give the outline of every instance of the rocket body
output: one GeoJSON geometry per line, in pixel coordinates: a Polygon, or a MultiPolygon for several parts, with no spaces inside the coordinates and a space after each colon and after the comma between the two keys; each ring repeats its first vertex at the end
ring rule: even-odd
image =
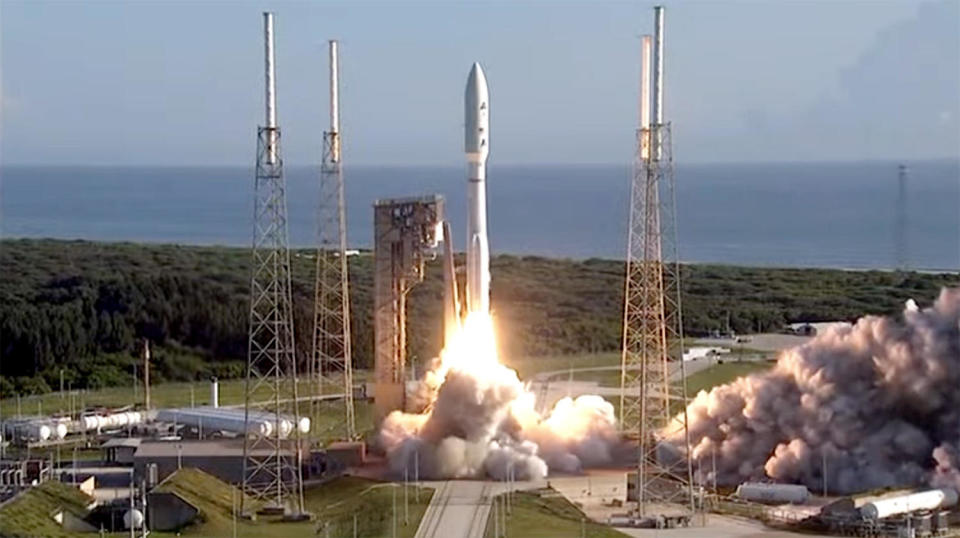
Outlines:
{"type": "Polygon", "coordinates": [[[487,235],[486,188],[486,163],[489,151],[489,97],[486,79],[479,63],[474,63],[469,75],[465,92],[465,151],[467,159],[467,172],[468,188],[466,291],[467,312],[488,312],[490,276],[489,265],[489,248],[487,235]]]}

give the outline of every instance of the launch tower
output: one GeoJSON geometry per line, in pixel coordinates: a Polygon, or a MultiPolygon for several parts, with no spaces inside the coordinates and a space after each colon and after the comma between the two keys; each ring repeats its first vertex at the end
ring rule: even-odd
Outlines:
{"type": "Polygon", "coordinates": [[[248,353],[245,390],[245,427],[252,412],[268,413],[273,419],[272,427],[245,435],[244,448],[243,491],[255,500],[264,501],[271,510],[303,514],[303,497],[300,464],[300,436],[295,357],[286,199],[282,160],[280,156],[280,130],[277,123],[273,29],[273,13],[264,13],[266,92],[266,125],[258,129],[255,187],[248,353]],[[294,416],[293,443],[285,439],[281,416],[284,412],[294,416]]]}
{"type": "Polygon", "coordinates": [[[686,382],[682,358],[683,342],[681,299],[681,276],[676,238],[674,181],[670,124],[663,120],[663,36],[664,8],[658,5],[655,9],[655,32],[652,46],[648,35],[643,40],[640,113],[632,186],[626,270],[622,356],[620,423],[626,436],[637,439],[638,453],[636,490],[638,515],[645,517],[677,511],[692,515],[694,507],[686,412],[686,382]],[[666,437],[685,441],[679,455],[666,445],[666,437]],[[652,97],[650,91],[652,54],[652,97]]]}
{"type": "Polygon", "coordinates": [[[321,436],[333,439],[352,440],[357,436],[354,412],[353,395],[350,301],[348,269],[345,200],[341,146],[339,103],[339,69],[338,42],[332,39],[329,44],[330,80],[330,128],[324,133],[320,180],[320,196],[318,213],[319,243],[317,254],[312,358],[310,362],[311,379],[315,385],[316,398],[312,404],[315,428],[321,423],[320,417],[325,408],[336,407],[344,422],[334,421],[330,432],[319,432],[321,436]]]}

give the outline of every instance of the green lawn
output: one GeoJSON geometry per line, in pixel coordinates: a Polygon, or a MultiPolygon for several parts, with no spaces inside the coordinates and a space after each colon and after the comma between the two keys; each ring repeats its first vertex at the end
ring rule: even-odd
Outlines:
{"type": "Polygon", "coordinates": [[[357,526],[357,536],[368,537],[391,536],[394,523],[394,498],[397,506],[396,520],[397,536],[405,538],[414,536],[433,494],[433,489],[409,487],[407,491],[407,510],[405,519],[403,485],[386,482],[378,482],[356,477],[343,477],[332,483],[305,492],[305,502],[308,508],[317,518],[316,526],[323,534],[328,528],[330,537],[352,536],[355,522],[357,526]]]}
{"type": "MultiPolygon", "coordinates": [[[[143,403],[142,386],[136,392],[132,386],[76,391],[62,395],[58,392],[20,398],[19,412],[26,416],[51,414],[90,407],[100,406],[114,408],[143,403]]],[[[177,382],[156,384],[151,387],[151,403],[153,407],[183,407],[208,405],[210,401],[210,382],[198,382],[177,382]]],[[[219,390],[220,404],[226,406],[242,404],[244,400],[245,381],[241,379],[221,381],[219,390]]],[[[330,429],[343,413],[333,410],[334,404],[325,404],[319,407],[320,414],[311,413],[309,404],[301,403],[301,414],[320,418],[317,422],[315,431],[321,433],[330,429]]],[[[355,401],[358,432],[362,432],[373,428],[373,414],[366,401],[355,401]]],[[[16,398],[7,398],[0,401],[0,416],[9,417],[18,415],[18,403],[16,398]]],[[[362,383],[367,378],[366,371],[357,371],[354,384],[362,383]]],[[[304,382],[300,389],[310,391],[304,382]]]]}
{"type": "MultiPolygon", "coordinates": [[[[622,538],[626,535],[609,527],[591,521],[575,506],[551,489],[546,489],[535,492],[518,492],[511,494],[511,511],[506,517],[506,536],[530,538],[579,538],[583,536],[594,538],[622,538]]],[[[495,537],[495,514],[491,510],[484,536],[495,537]]],[[[504,495],[498,495],[496,503],[504,502],[504,495]]]]}
{"type": "Polygon", "coordinates": [[[571,368],[586,368],[602,366],[618,366],[621,362],[621,352],[608,352],[604,353],[566,355],[543,357],[522,357],[518,358],[502,357],[501,359],[504,364],[516,370],[520,376],[521,380],[527,380],[537,373],[541,372],[565,370],[571,368]]]}
{"type": "Polygon", "coordinates": [[[693,399],[700,390],[708,390],[715,386],[731,382],[735,379],[750,374],[769,370],[776,363],[768,361],[756,361],[734,362],[725,361],[712,367],[690,375],[687,380],[687,396],[693,399]]]}
{"type": "MultiPolygon", "coordinates": [[[[328,535],[332,537],[353,536],[353,525],[356,520],[358,537],[378,537],[391,535],[393,521],[393,495],[397,500],[397,537],[413,537],[432,495],[432,488],[420,488],[419,499],[413,486],[408,489],[408,520],[404,525],[403,486],[353,477],[342,477],[321,486],[309,488],[304,491],[305,509],[313,515],[313,521],[297,522],[285,522],[272,518],[259,517],[255,522],[238,518],[236,525],[238,537],[302,538],[328,535]]],[[[240,493],[238,489],[198,470],[185,469],[171,476],[160,488],[178,492],[200,508],[203,515],[202,521],[181,530],[180,535],[198,538],[218,538],[232,536],[234,527],[234,507],[239,503],[240,493]]],[[[155,533],[156,536],[175,536],[175,533],[155,533]]]]}

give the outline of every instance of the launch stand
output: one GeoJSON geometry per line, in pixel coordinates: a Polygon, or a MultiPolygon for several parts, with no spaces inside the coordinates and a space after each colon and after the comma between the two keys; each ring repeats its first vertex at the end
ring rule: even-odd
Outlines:
{"type": "Polygon", "coordinates": [[[374,398],[377,418],[381,419],[393,410],[405,410],[406,322],[406,296],[413,286],[423,280],[425,263],[430,251],[436,248],[441,238],[444,199],[439,194],[415,198],[379,200],[374,203],[374,313],[375,379],[374,398]]]}

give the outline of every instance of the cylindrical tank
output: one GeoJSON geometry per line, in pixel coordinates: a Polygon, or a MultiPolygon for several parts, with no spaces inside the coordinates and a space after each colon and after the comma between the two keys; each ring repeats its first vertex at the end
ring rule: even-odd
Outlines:
{"type": "Polygon", "coordinates": [[[83,416],[82,419],[82,426],[86,432],[97,428],[99,423],[98,417],[94,416],[83,416]]]}
{"type": "Polygon", "coordinates": [[[144,519],[143,513],[137,509],[134,509],[125,511],[123,518],[124,528],[126,529],[143,527],[144,519]]]}
{"type": "Polygon", "coordinates": [[[293,430],[293,424],[290,420],[282,419],[279,422],[279,434],[280,438],[286,439],[290,434],[293,430]]]}
{"type": "Polygon", "coordinates": [[[55,429],[55,434],[57,439],[61,440],[65,438],[68,432],[67,424],[61,422],[56,424],[55,429]]]}
{"type": "Polygon", "coordinates": [[[242,410],[213,409],[206,407],[171,409],[158,410],[156,414],[156,420],[167,422],[174,422],[190,427],[198,427],[202,424],[204,431],[226,431],[236,433],[248,432],[268,437],[273,431],[273,425],[271,421],[260,415],[252,413],[245,428],[245,418],[242,410]]]}
{"type": "Polygon", "coordinates": [[[42,441],[48,440],[51,436],[52,432],[50,426],[45,424],[40,424],[31,429],[34,430],[38,439],[42,441]]]}
{"type": "Polygon", "coordinates": [[[299,421],[299,429],[302,434],[306,434],[310,432],[311,423],[309,417],[301,417],[299,421]]]}
{"type": "Polygon", "coordinates": [[[147,482],[148,487],[155,487],[158,482],[158,467],[156,463],[148,463],[147,466],[147,473],[148,477],[147,482]]]}
{"type": "Polygon", "coordinates": [[[763,503],[788,503],[801,504],[807,501],[810,495],[809,491],[804,485],[786,484],[758,483],[748,483],[740,484],[737,489],[737,496],[745,500],[763,503]]]}
{"type": "Polygon", "coordinates": [[[219,383],[217,378],[213,377],[211,380],[210,389],[210,406],[213,408],[219,408],[219,383]]]}
{"type": "Polygon", "coordinates": [[[958,503],[958,494],[956,490],[948,488],[942,488],[877,500],[865,504],[859,508],[862,517],[873,520],[886,518],[894,515],[903,514],[919,510],[934,510],[940,508],[950,508],[958,503]]]}

